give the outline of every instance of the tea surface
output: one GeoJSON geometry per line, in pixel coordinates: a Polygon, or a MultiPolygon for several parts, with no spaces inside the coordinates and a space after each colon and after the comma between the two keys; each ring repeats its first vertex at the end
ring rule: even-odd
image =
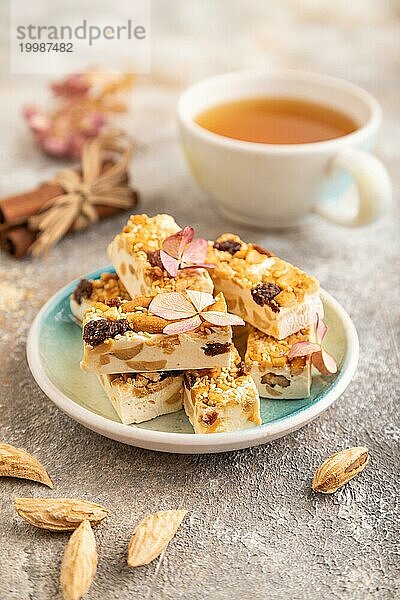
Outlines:
{"type": "Polygon", "coordinates": [[[294,144],[318,142],[344,136],[356,130],[359,126],[354,120],[347,115],[328,106],[302,99],[283,97],[269,97],[256,97],[232,101],[212,106],[208,108],[196,116],[195,122],[202,127],[214,133],[227,137],[250,142],[274,144],[294,144]]]}

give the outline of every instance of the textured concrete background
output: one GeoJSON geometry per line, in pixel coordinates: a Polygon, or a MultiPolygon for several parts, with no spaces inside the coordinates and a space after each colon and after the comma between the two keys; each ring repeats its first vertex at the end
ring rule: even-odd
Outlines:
{"type": "MultiPolygon", "coordinates": [[[[106,263],[105,245],[126,220],[124,215],[66,240],[46,260],[17,262],[1,255],[0,302],[1,330],[1,440],[29,449],[44,462],[55,482],[54,492],[28,482],[4,479],[0,484],[0,600],[46,600],[59,598],[58,584],[60,561],[68,536],[37,531],[13,515],[13,496],[77,496],[103,502],[113,513],[96,531],[100,557],[98,573],[87,598],[91,600],[137,599],[274,599],[316,600],[323,596],[339,600],[390,599],[399,597],[399,376],[399,216],[397,206],[383,221],[365,230],[347,231],[313,217],[298,229],[274,234],[238,230],[245,238],[257,240],[318,276],[323,286],[345,306],[358,328],[361,347],[358,375],[338,402],[315,422],[295,434],[259,448],[222,455],[190,456],[159,454],[122,445],[89,432],[62,414],[40,391],[30,375],[25,358],[25,344],[30,322],[44,301],[69,280],[106,263]],[[147,567],[129,571],[125,564],[126,546],[133,527],[147,511],[184,506],[191,512],[165,555],[147,567]],[[372,462],[365,472],[333,497],[313,496],[309,487],[314,470],[326,456],[349,445],[368,445],[372,462]]],[[[192,224],[206,237],[230,229],[191,179],[178,145],[174,117],[177,94],[185,84],[209,74],[242,67],[265,65],[312,69],[347,78],[366,87],[382,101],[385,119],[377,151],[392,173],[397,201],[400,178],[398,172],[400,122],[398,116],[400,36],[399,31],[400,4],[394,0],[279,1],[194,1],[170,2],[153,0],[153,74],[134,91],[135,112],[129,126],[143,145],[133,164],[133,174],[142,193],[142,209],[151,213],[170,211],[180,223],[192,224]]],[[[44,98],[40,79],[8,77],[5,68],[0,91],[1,163],[0,178],[2,194],[23,190],[55,171],[56,165],[36,152],[20,118],[20,106],[28,100],[44,98]]]]}

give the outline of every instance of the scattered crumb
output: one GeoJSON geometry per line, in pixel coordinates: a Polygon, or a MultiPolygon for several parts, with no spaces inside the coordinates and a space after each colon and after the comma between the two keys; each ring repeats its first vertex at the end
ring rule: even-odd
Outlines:
{"type": "Polygon", "coordinates": [[[19,308],[21,303],[26,299],[26,291],[10,283],[6,282],[0,282],[0,312],[9,312],[14,311],[19,308]]]}

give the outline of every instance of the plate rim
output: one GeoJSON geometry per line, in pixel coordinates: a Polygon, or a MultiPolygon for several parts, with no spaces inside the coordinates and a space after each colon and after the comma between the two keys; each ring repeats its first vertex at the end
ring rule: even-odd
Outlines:
{"type": "Polygon", "coordinates": [[[64,286],[49,298],[36,315],[29,330],[26,347],[27,359],[30,370],[37,384],[51,401],[67,415],[84,426],[106,437],[131,445],[159,451],[184,453],[206,453],[221,452],[263,444],[288,434],[304,426],[321,414],[341,396],[351,381],[356,371],[359,357],[359,343],[357,331],[348,313],[332,295],[321,288],[321,296],[324,304],[329,304],[342,322],[346,338],[346,353],[338,376],[322,398],[296,413],[259,426],[239,431],[210,434],[194,434],[157,431],[123,424],[107,418],[81,406],[61,391],[49,378],[40,359],[39,344],[40,332],[43,319],[52,307],[69,294],[82,277],[94,278],[101,273],[115,270],[109,265],[88,274],[78,277],[64,286]]]}

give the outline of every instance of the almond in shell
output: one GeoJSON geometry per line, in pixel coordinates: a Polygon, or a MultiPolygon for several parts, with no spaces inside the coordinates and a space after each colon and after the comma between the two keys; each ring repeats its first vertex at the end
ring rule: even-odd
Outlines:
{"type": "Polygon", "coordinates": [[[97,525],[106,517],[108,513],[107,509],[100,505],[89,501],[76,499],[64,498],[15,498],[14,501],[16,512],[27,522],[39,528],[55,531],[71,531],[77,528],[84,520],[88,520],[93,526],[97,525]]]}
{"type": "Polygon", "coordinates": [[[167,546],[176,533],[183,519],[188,512],[184,510],[168,510],[153,513],[145,517],[136,528],[129,543],[128,550],[128,567],[135,567],[149,564],[153,560],[158,557],[167,546]]]}
{"type": "Polygon", "coordinates": [[[47,472],[41,463],[29,453],[23,450],[8,444],[4,443],[0,445],[0,476],[6,476],[26,479],[38,482],[46,485],[53,489],[53,484],[47,472]]]}
{"type": "Polygon", "coordinates": [[[60,580],[63,597],[64,600],[80,600],[88,591],[93,581],[96,572],[98,560],[95,538],[89,520],[84,520],[71,536],[65,550],[62,562],[60,580]]]}
{"type": "Polygon", "coordinates": [[[312,484],[312,489],[316,492],[327,493],[327,494],[335,492],[358,474],[365,468],[369,461],[369,455],[367,447],[352,447],[336,453],[326,460],[317,470],[314,476],[312,484]]]}

